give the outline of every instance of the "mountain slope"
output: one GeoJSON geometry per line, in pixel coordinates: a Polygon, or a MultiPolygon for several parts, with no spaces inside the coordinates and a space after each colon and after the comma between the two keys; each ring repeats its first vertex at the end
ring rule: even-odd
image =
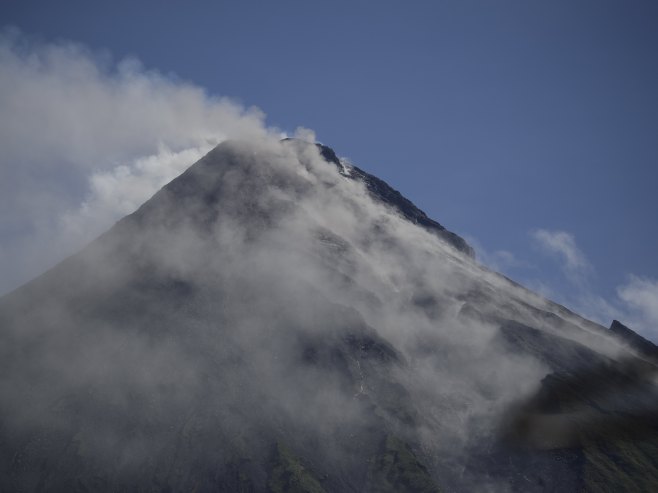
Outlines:
{"type": "Polygon", "coordinates": [[[0,300],[0,440],[0,491],[483,491],[613,491],[618,486],[641,489],[658,481],[654,425],[626,420],[635,409],[649,409],[658,394],[651,378],[654,366],[638,357],[610,332],[474,263],[470,247],[380,180],[337,158],[331,149],[298,141],[224,142],[86,248],[38,278],[0,300]],[[617,398],[587,393],[591,381],[581,376],[594,369],[619,382],[617,398]],[[608,423],[612,415],[617,427],[595,426],[581,434],[575,423],[581,418],[608,423]],[[635,429],[644,431],[639,443],[635,429]]]}

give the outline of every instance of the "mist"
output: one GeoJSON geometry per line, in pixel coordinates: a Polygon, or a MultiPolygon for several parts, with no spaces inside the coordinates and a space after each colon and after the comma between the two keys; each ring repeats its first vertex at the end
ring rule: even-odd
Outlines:
{"type": "Polygon", "coordinates": [[[157,465],[204,461],[191,467],[211,468],[248,458],[253,478],[264,478],[267,444],[283,440],[339,489],[360,481],[355,465],[376,452],[382,436],[402,437],[445,484],[462,488],[485,487],[504,491],[506,482],[478,471],[473,449],[495,441],[498,428],[509,407],[534,393],[556,364],[512,346],[500,328],[511,321],[540,329],[567,347],[586,345],[611,359],[624,350],[601,333],[603,329],[486,269],[436,235],[405,219],[395,210],[374,199],[361,181],[349,179],[349,162],[341,162],[343,172],[320,155],[317,146],[300,139],[283,142],[264,132],[259,137],[222,143],[104,235],[42,277],[3,298],[0,311],[3,334],[2,410],[10,441],[22,442],[38,435],[51,443],[60,435],[74,437],[76,469],[112,471],[115,484],[134,484],[149,475],[182,488],[188,479],[163,476],[157,465]]]}
{"type": "MultiPolygon", "coordinates": [[[[630,353],[600,326],[486,268],[438,236],[374,197],[346,159],[332,164],[320,155],[313,130],[299,129],[294,140],[280,141],[285,132],[267,126],[262,111],[209,95],[196,85],[142,67],[138,60],[115,60],[73,43],[42,44],[11,30],[0,35],[0,146],[0,270],[0,329],[0,428],[3,487],[36,490],[43,483],[63,490],[76,483],[92,489],[235,489],[235,478],[244,472],[258,492],[267,487],[273,444],[284,444],[332,491],[361,491],[377,474],[376,465],[383,444],[398,439],[442,487],[458,491],[510,491],[525,462],[500,445],[499,433],[511,410],[545,388],[552,375],[602,362],[613,367],[630,353]],[[51,267],[45,274],[11,291],[51,267]]],[[[535,235],[565,263],[565,274],[577,279],[589,268],[573,237],[540,230],[535,235]]],[[[631,278],[619,295],[649,318],[656,318],[654,282],[631,278]]],[[[548,455],[536,458],[547,482],[557,466],[568,479],[572,472],[548,455]]]]}
{"type": "Polygon", "coordinates": [[[211,95],[195,84],[143,67],[137,58],[114,60],[108,52],[93,52],[82,45],[71,42],[44,43],[24,35],[19,30],[5,29],[0,34],[0,145],[3,150],[0,162],[0,292],[4,293],[25,282],[79,249],[125,215],[132,212],[161,187],[226,138],[249,138],[278,130],[265,128],[263,112],[256,108],[246,108],[231,99],[211,95]]]}

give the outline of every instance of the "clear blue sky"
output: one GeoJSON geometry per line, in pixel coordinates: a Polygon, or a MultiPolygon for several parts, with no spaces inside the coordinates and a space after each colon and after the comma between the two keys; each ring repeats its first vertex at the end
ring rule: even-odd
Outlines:
{"type": "Polygon", "coordinates": [[[542,251],[530,234],[538,229],[569,232],[591,265],[587,289],[610,300],[631,274],[658,280],[658,1],[397,1],[260,1],[116,1],[110,2],[5,0],[0,7],[0,24],[16,26],[25,33],[45,40],[70,39],[96,50],[107,49],[117,59],[130,55],[138,57],[144,65],[205,87],[210,93],[229,96],[264,110],[270,124],[291,130],[300,125],[314,129],[319,139],[360,166],[385,179],[441,223],[460,234],[473,237],[496,258],[507,259],[501,265],[513,278],[532,283],[538,279],[560,294],[563,302],[582,294],[583,287],[566,278],[556,258],[542,251]],[[515,262],[494,252],[503,250],[514,254],[515,262]]]}

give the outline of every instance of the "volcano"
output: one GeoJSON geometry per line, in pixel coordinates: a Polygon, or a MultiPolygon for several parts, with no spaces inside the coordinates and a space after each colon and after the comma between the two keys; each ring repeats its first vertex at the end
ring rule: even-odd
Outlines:
{"type": "Polygon", "coordinates": [[[339,157],[327,146],[293,139],[223,142],[88,246],[39,277],[0,299],[0,492],[163,491],[286,492],[658,491],[657,347],[615,320],[612,330],[585,319],[479,264],[466,241],[429,217],[388,184],[339,157]]]}

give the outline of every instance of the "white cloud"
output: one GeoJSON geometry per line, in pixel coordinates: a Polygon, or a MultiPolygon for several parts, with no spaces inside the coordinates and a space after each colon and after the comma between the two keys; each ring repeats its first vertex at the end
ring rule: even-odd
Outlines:
{"type": "MultiPolygon", "coordinates": [[[[658,280],[630,274],[626,282],[618,286],[616,290],[617,296],[605,297],[597,294],[596,290],[587,280],[587,276],[595,270],[576,243],[574,235],[564,231],[551,231],[543,229],[537,229],[531,233],[532,238],[538,243],[543,251],[559,257],[563,261],[562,270],[575,288],[575,292],[567,295],[559,289],[548,288],[546,292],[553,299],[570,307],[585,317],[608,327],[613,319],[617,319],[632,329],[653,340],[658,339],[658,280]]],[[[524,283],[540,292],[532,281],[524,283]]]]}
{"type": "Polygon", "coordinates": [[[146,199],[200,158],[208,151],[210,146],[201,146],[175,152],[163,146],[157,154],[138,158],[129,163],[120,165],[110,170],[93,173],[89,178],[89,188],[87,196],[78,208],[63,213],[59,222],[61,237],[65,242],[63,249],[71,250],[98,235],[117,219],[136,210],[146,199]]]}
{"type": "Polygon", "coordinates": [[[530,267],[528,263],[519,259],[511,252],[507,250],[501,249],[493,251],[486,249],[478,239],[467,234],[464,239],[474,248],[477,261],[489,268],[495,271],[503,273],[508,273],[516,268],[523,268],[530,267]]]}
{"type": "Polygon", "coordinates": [[[619,297],[633,313],[634,316],[630,322],[644,329],[644,332],[655,337],[658,336],[658,280],[631,275],[626,283],[616,289],[619,297]]]}
{"type": "Polygon", "coordinates": [[[310,143],[316,143],[316,136],[314,131],[310,129],[301,126],[296,128],[294,134],[294,138],[310,143]]]}
{"type": "Polygon", "coordinates": [[[654,341],[658,341],[658,280],[629,275],[627,281],[617,287],[615,297],[606,298],[598,295],[590,289],[582,291],[574,301],[573,307],[585,317],[598,322],[605,326],[609,326],[612,320],[616,319],[642,335],[654,341]]]}
{"type": "Polygon", "coordinates": [[[131,212],[162,186],[219,142],[228,138],[250,138],[277,131],[265,129],[263,112],[254,108],[246,109],[229,99],[211,96],[198,86],[145,68],[135,59],[121,60],[115,63],[107,53],[96,53],[78,44],[62,42],[46,44],[34,42],[16,31],[0,32],[0,187],[0,271],[4,273],[0,283],[0,294],[12,288],[79,248],[123,215],[131,212]]]}
{"type": "Polygon", "coordinates": [[[74,43],[36,44],[14,33],[5,33],[0,39],[0,106],[4,116],[0,124],[0,141],[5,153],[40,166],[60,164],[53,157],[66,157],[70,164],[91,168],[107,165],[120,158],[152,154],[163,141],[176,150],[208,143],[215,143],[231,135],[249,133],[259,130],[263,115],[257,110],[246,111],[229,99],[211,97],[200,87],[144,69],[137,60],[130,59],[112,63],[108,56],[92,53],[84,47],[74,43]],[[50,159],[49,163],[40,164],[43,159],[50,159]]]}
{"type": "Polygon", "coordinates": [[[553,231],[542,229],[537,229],[531,233],[533,240],[539,245],[542,250],[560,258],[563,262],[562,266],[563,270],[570,280],[577,282],[581,282],[590,269],[590,265],[585,256],[577,246],[574,235],[564,231],[553,231]]]}

